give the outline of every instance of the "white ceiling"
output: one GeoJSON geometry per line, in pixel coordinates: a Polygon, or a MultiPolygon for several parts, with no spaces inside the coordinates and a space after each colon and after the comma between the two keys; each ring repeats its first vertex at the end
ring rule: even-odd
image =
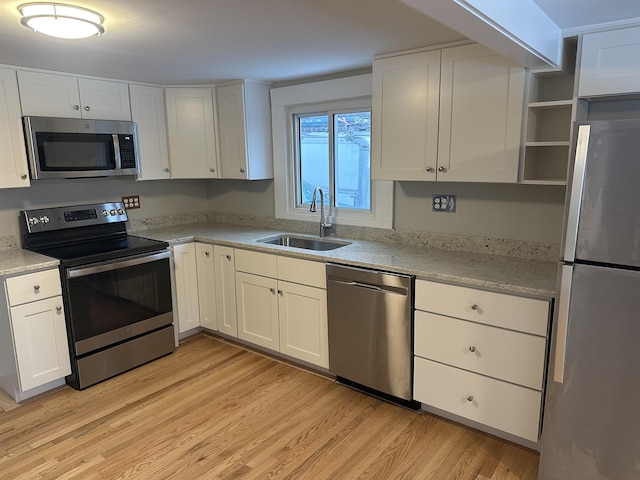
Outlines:
{"type": "MultiPolygon", "coordinates": [[[[73,41],[56,39],[35,33],[20,25],[17,8],[23,1],[0,1],[0,63],[5,64],[159,84],[186,84],[209,83],[226,79],[249,78],[277,81],[316,76],[370,67],[373,55],[459,40],[464,37],[395,0],[77,0],[61,0],[96,10],[105,16],[105,36],[73,41]]],[[[640,0],[534,0],[562,28],[601,23],[640,16],[640,0]]]]}

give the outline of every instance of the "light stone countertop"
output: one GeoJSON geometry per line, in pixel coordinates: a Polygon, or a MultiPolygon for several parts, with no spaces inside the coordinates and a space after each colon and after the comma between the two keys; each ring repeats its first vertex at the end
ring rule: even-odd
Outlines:
{"type": "Polygon", "coordinates": [[[21,274],[48,268],[57,268],[59,264],[58,260],[19,248],[14,248],[8,250],[0,251],[0,276],[8,276],[16,274],[21,274]]]}
{"type": "Polygon", "coordinates": [[[283,233],[298,236],[309,236],[284,231],[227,224],[210,224],[202,223],[175,226],[132,232],[132,234],[176,244],[194,241],[217,244],[326,262],[332,262],[413,275],[420,278],[537,297],[550,298],[555,296],[558,263],[482,253],[436,249],[412,245],[345,239],[350,245],[323,252],[261,243],[256,240],[283,233]]]}

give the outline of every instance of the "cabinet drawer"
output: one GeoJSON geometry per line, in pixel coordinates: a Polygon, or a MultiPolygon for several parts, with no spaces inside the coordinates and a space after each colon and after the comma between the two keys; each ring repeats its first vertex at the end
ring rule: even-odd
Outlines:
{"type": "Polygon", "coordinates": [[[6,279],[6,284],[10,307],[13,306],[47,298],[61,294],[61,286],[59,272],[56,268],[48,270],[12,277],[6,279]]]}
{"type": "Polygon", "coordinates": [[[262,276],[270,277],[274,278],[277,277],[277,256],[275,255],[259,252],[245,250],[239,249],[235,249],[235,267],[236,271],[240,271],[262,276]]]}
{"type": "Polygon", "coordinates": [[[549,305],[548,301],[492,292],[422,280],[416,280],[415,308],[421,310],[464,319],[476,322],[515,330],[542,336],[547,336],[547,326],[549,305]]]}
{"type": "Polygon", "coordinates": [[[278,278],[289,282],[312,286],[319,288],[326,289],[326,263],[287,257],[279,256],[277,260],[278,278]]]}
{"type": "Polygon", "coordinates": [[[414,351],[416,355],[443,363],[532,388],[542,390],[544,369],[545,343],[544,338],[420,311],[415,311],[414,351]]]}
{"type": "Polygon", "coordinates": [[[420,402],[451,413],[534,442],[538,440],[541,399],[541,392],[536,391],[416,357],[414,365],[414,398],[420,402]]]}

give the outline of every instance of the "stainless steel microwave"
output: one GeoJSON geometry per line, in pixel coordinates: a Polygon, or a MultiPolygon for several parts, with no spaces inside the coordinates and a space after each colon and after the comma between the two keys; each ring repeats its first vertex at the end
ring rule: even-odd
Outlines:
{"type": "Polygon", "coordinates": [[[139,174],[136,126],[134,122],[109,120],[88,120],[82,119],[26,116],[23,120],[30,172],[33,179],[78,178],[139,174]]]}

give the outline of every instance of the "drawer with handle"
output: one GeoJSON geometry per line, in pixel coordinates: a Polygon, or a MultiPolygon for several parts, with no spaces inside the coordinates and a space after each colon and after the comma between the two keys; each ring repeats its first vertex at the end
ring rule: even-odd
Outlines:
{"type": "Polygon", "coordinates": [[[414,361],[414,398],[424,404],[488,426],[534,442],[538,441],[541,400],[541,392],[533,390],[416,357],[414,361]]]}
{"type": "Polygon", "coordinates": [[[535,389],[541,390],[544,374],[545,338],[420,311],[415,311],[414,349],[415,355],[535,389]]]}
{"type": "Polygon", "coordinates": [[[423,280],[416,280],[415,309],[444,315],[542,336],[547,336],[547,331],[549,308],[549,301],[493,292],[423,280]]]}
{"type": "Polygon", "coordinates": [[[10,306],[18,305],[47,298],[61,294],[61,286],[59,272],[58,268],[46,270],[12,277],[6,279],[6,286],[10,306]]]}

